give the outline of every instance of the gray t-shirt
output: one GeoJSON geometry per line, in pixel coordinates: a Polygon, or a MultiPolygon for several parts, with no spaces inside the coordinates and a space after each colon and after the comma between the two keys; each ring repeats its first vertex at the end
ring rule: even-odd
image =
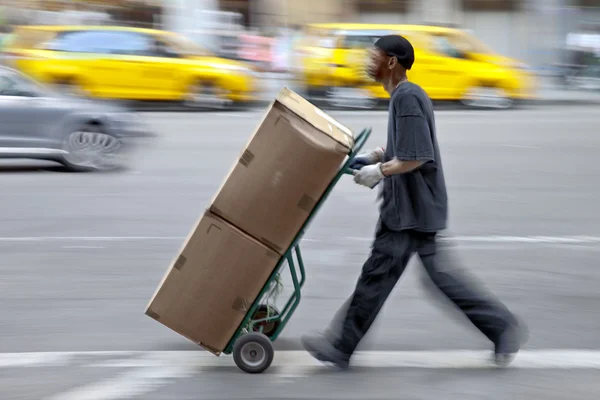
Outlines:
{"type": "Polygon", "coordinates": [[[411,82],[403,82],[392,94],[389,106],[388,139],[385,149],[386,161],[396,158],[403,161],[416,160],[428,160],[424,165],[410,173],[393,175],[383,179],[382,202],[380,208],[380,222],[390,231],[414,230],[422,232],[436,232],[446,229],[448,208],[447,195],[441,159],[436,136],[435,122],[432,102],[421,87],[411,82]]]}

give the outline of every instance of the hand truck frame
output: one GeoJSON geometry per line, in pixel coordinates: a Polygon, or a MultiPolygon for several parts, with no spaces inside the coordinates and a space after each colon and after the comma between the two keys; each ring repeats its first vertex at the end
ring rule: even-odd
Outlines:
{"type": "Polygon", "coordinates": [[[242,370],[248,373],[262,373],[270,367],[274,357],[273,342],[277,339],[298,306],[301,298],[301,291],[306,279],[305,268],[300,249],[300,243],[306,228],[310,223],[341,177],[346,174],[352,174],[348,167],[351,162],[367,141],[371,133],[371,127],[362,130],[356,138],[354,146],[350,153],[348,158],[317,203],[290,246],[282,257],[261,291],[249,309],[240,325],[224,349],[223,354],[232,354],[236,365],[242,370]],[[267,304],[262,303],[272,290],[286,261],[289,267],[294,291],[280,312],[267,304]]]}

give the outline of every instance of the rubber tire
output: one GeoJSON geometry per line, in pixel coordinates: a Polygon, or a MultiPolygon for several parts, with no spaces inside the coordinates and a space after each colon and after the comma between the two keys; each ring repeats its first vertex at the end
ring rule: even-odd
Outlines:
{"type": "Polygon", "coordinates": [[[243,335],[239,338],[236,341],[233,348],[233,358],[238,368],[247,373],[258,374],[263,372],[269,368],[274,358],[274,349],[271,340],[264,334],[257,332],[251,332],[243,335]],[[264,362],[256,366],[246,364],[243,359],[241,352],[244,346],[249,343],[254,343],[260,346],[265,352],[266,356],[264,362]]]}
{"type": "MultiPolygon", "coordinates": [[[[98,170],[94,168],[90,167],[83,167],[69,163],[66,159],[60,159],[60,163],[65,167],[68,172],[76,173],[97,172],[98,170]]],[[[94,129],[101,133],[105,133],[103,125],[92,125],[88,124],[83,127],[88,128],[94,129]]]]}
{"type": "MultiPolygon", "coordinates": [[[[226,111],[232,108],[233,104],[224,104],[221,106],[212,107],[208,104],[190,104],[185,98],[183,101],[183,106],[187,109],[191,111],[211,111],[213,112],[226,111]]],[[[196,80],[191,82],[188,86],[188,90],[194,90],[200,87],[204,90],[215,87],[216,83],[207,81],[196,80]]]]}
{"type": "MultiPolygon", "coordinates": [[[[509,110],[515,108],[515,100],[507,96],[506,99],[509,103],[508,107],[489,107],[470,104],[468,100],[462,99],[460,101],[464,108],[468,109],[479,110],[509,110]]],[[[489,88],[486,86],[472,85],[469,90],[481,88],[489,88]]]]}
{"type": "MultiPolygon", "coordinates": [[[[269,306],[265,304],[260,304],[255,313],[252,319],[258,319],[265,318],[268,311],[269,306]],[[256,317],[260,313],[265,313],[265,316],[256,317]]],[[[280,319],[275,321],[271,322],[272,328],[268,330],[263,330],[263,334],[270,338],[274,333],[277,329],[281,323],[280,319]]],[[[274,316],[279,316],[279,312],[276,308],[271,306],[272,311],[274,316]]],[[[259,325],[254,326],[255,332],[258,332],[259,325]]]]}

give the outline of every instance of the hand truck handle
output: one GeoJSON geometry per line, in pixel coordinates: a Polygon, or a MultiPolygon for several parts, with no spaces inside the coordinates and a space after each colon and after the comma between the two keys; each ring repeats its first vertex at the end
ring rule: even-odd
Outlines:
{"type": "Polygon", "coordinates": [[[353,175],[352,171],[347,167],[350,163],[359,152],[367,141],[371,133],[372,129],[373,128],[369,127],[363,129],[358,135],[355,140],[355,143],[347,161],[344,166],[343,169],[344,174],[353,175]]]}

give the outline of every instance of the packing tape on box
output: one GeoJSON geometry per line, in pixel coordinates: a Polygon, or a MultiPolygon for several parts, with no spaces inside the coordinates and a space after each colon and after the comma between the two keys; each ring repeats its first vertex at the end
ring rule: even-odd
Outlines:
{"type": "Polygon", "coordinates": [[[234,301],[232,307],[234,310],[239,311],[245,313],[247,313],[250,308],[251,304],[244,299],[240,297],[237,297],[234,301]]]}
{"type": "Polygon", "coordinates": [[[248,150],[245,150],[239,160],[239,163],[246,167],[250,166],[249,165],[255,157],[253,153],[248,150]]]}
{"type": "Polygon", "coordinates": [[[186,263],[187,261],[187,259],[182,253],[178,258],[174,265],[174,268],[178,270],[181,270],[186,263]]]}
{"type": "Polygon", "coordinates": [[[160,316],[152,310],[148,309],[145,314],[151,318],[156,319],[154,320],[159,320],[160,318],[160,316]]]}
{"type": "Polygon", "coordinates": [[[313,209],[316,204],[316,202],[313,198],[306,194],[304,194],[298,203],[297,206],[302,210],[310,213],[313,209]]]}

